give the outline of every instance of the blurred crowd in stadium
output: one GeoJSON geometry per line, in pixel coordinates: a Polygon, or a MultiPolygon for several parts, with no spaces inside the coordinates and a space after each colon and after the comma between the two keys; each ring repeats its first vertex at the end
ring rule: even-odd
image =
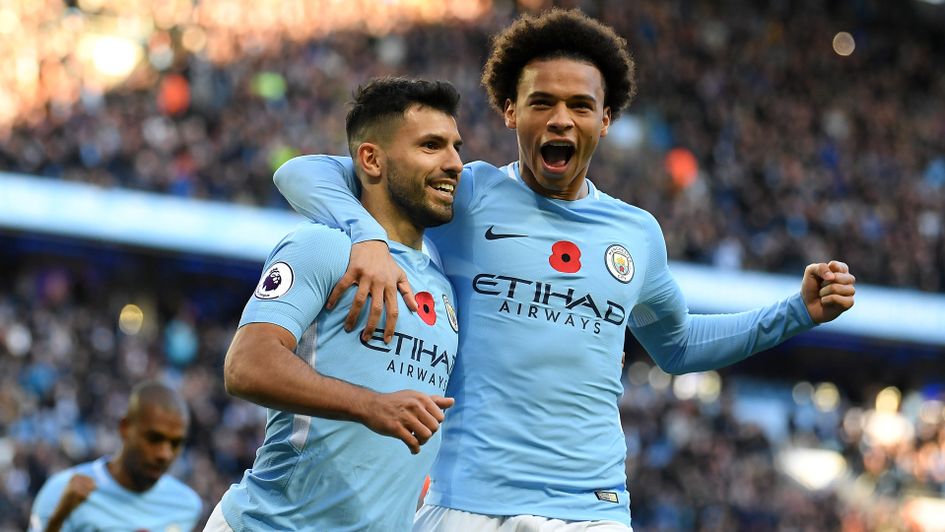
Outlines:
{"type": "MultiPolygon", "coordinates": [[[[173,471],[203,497],[207,514],[228,486],[250,466],[265,427],[264,409],[227,396],[221,380],[222,362],[242,306],[254,283],[253,277],[220,281],[222,265],[195,266],[154,257],[135,258],[91,249],[98,258],[76,254],[71,259],[37,258],[7,264],[1,271],[13,290],[0,296],[0,400],[0,425],[7,429],[0,443],[0,530],[24,529],[33,496],[49,475],[68,466],[106,454],[118,446],[116,429],[132,385],[146,378],[160,377],[179,388],[193,411],[190,439],[173,471]],[[153,284],[169,288],[158,293],[147,287],[153,284]],[[135,312],[124,307],[136,301],[135,312]]],[[[765,403],[764,397],[737,383],[744,377],[700,374],[672,379],[657,369],[641,351],[629,355],[622,411],[629,452],[627,466],[635,530],[857,530],[904,529],[909,525],[906,502],[914,495],[945,495],[945,408],[938,393],[905,393],[864,389],[859,404],[828,385],[821,395],[804,383],[776,398],[777,413],[754,415],[749,410],[765,403]],[[788,467],[778,461],[784,450],[795,447],[831,450],[834,462],[842,457],[847,467],[835,470],[840,479],[822,478],[829,464],[813,462],[788,467]],[[771,430],[764,418],[785,420],[782,429],[771,430]],[[879,410],[888,417],[871,420],[879,410]]]]}
{"type": "MultiPolygon", "coordinates": [[[[890,2],[674,2],[585,2],[580,5],[627,36],[638,64],[640,95],[600,148],[589,176],[604,190],[653,212],[663,225],[672,258],[734,268],[795,272],[806,263],[829,256],[843,257],[863,282],[945,292],[945,74],[941,31],[932,39],[911,10],[890,2]],[[830,39],[843,28],[853,33],[858,48],[847,58],[833,52],[830,39]]],[[[50,105],[41,121],[17,126],[0,143],[0,170],[264,206],[284,205],[271,183],[273,169],[296,153],[344,153],[344,105],[355,85],[374,75],[407,73],[451,80],[463,93],[461,122],[466,160],[511,161],[516,155],[512,136],[488,107],[478,81],[489,34],[511,20],[513,9],[495,9],[482,19],[425,26],[381,36],[341,31],[314,41],[239,48],[230,62],[218,64],[188,52],[175,29],[151,37],[147,57],[155,73],[102,95],[86,92],[74,105],[50,105]]],[[[0,530],[24,529],[33,495],[49,474],[115,448],[115,428],[133,383],[156,375],[178,384],[193,411],[191,438],[175,471],[204,498],[206,513],[251,462],[264,428],[265,412],[248,402],[229,399],[221,382],[222,358],[254,279],[156,294],[136,274],[118,275],[118,265],[62,266],[19,260],[3,265],[4,289],[0,293],[0,466],[0,530]],[[115,323],[124,305],[143,296],[154,304],[134,333],[115,323]]],[[[892,441],[872,438],[864,428],[876,390],[857,405],[843,399],[824,411],[802,402],[784,401],[791,422],[787,435],[779,438],[734,415],[729,380],[714,400],[681,399],[667,382],[629,377],[623,409],[629,449],[628,472],[635,526],[640,530],[869,530],[906,528],[900,502],[913,493],[945,495],[945,423],[940,402],[928,401],[894,419],[902,437],[892,441]],[[850,465],[843,485],[811,492],[778,468],[777,455],[787,444],[833,449],[850,465]]],[[[188,283],[186,270],[174,267],[159,286],[188,283]]]]}
{"type": "MultiPolygon", "coordinates": [[[[945,70],[939,67],[943,44],[908,6],[881,2],[633,2],[576,2],[626,36],[638,63],[640,92],[627,117],[617,123],[592,164],[591,177],[606,191],[653,212],[664,227],[672,258],[738,268],[791,272],[830,255],[844,258],[862,282],[945,291],[945,102],[945,70]],[[860,44],[845,57],[831,49],[831,38],[848,29],[860,44]]],[[[150,35],[145,74],[104,95],[86,91],[75,105],[51,105],[42,122],[16,128],[0,148],[0,169],[74,180],[261,205],[281,205],[269,178],[277,165],[297,153],[345,153],[343,115],[353,87],[374,75],[407,73],[451,80],[463,93],[461,124],[467,160],[511,161],[516,155],[513,136],[489,109],[478,81],[489,34],[509,21],[515,10],[496,8],[477,20],[420,26],[380,36],[340,31],[312,41],[261,44],[250,27],[231,41],[232,57],[218,64],[187,50],[185,32],[175,28],[150,35]]],[[[40,85],[62,83],[62,75],[39,76],[40,85]]]]}

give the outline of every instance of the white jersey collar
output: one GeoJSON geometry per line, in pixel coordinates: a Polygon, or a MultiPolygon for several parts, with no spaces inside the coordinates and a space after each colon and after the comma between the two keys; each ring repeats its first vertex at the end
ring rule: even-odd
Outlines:
{"type": "MultiPolygon", "coordinates": [[[[519,161],[514,161],[501,168],[509,178],[520,183],[524,186],[528,187],[521,178],[519,165],[520,165],[519,161]]],[[[585,182],[588,188],[588,195],[584,198],[571,201],[580,201],[588,198],[592,198],[596,200],[600,200],[600,193],[599,191],[589,178],[585,177],[585,182]]],[[[569,201],[567,200],[554,200],[557,201],[569,201]]]]}

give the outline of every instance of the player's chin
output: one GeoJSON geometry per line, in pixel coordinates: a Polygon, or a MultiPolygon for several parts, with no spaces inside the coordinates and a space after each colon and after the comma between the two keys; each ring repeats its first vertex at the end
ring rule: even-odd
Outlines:
{"type": "Polygon", "coordinates": [[[151,480],[157,481],[159,479],[168,471],[169,465],[150,465],[145,467],[144,471],[142,471],[143,476],[151,480]]]}
{"type": "Polygon", "coordinates": [[[574,181],[574,176],[570,172],[562,173],[550,173],[542,172],[538,177],[537,181],[541,187],[548,191],[555,192],[560,192],[565,191],[568,187],[568,185],[574,181]]]}
{"type": "Polygon", "coordinates": [[[451,202],[450,204],[446,205],[441,204],[428,206],[425,213],[423,226],[427,227],[436,227],[450,222],[453,217],[453,207],[451,202]]]}

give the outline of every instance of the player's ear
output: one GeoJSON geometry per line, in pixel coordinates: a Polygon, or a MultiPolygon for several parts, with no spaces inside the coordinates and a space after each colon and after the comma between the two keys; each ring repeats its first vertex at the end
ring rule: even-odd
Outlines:
{"type": "Polygon", "coordinates": [[[128,438],[130,430],[131,421],[127,415],[121,418],[119,425],[119,433],[122,440],[126,441],[128,438]]]}
{"type": "Polygon", "coordinates": [[[602,121],[602,126],[600,130],[600,137],[605,137],[607,134],[609,126],[611,122],[611,111],[610,107],[604,107],[602,121]]]}
{"type": "Polygon", "coordinates": [[[516,124],[515,109],[514,102],[510,99],[506,99],[504,110],[504,121],[507,128],[512,129],[516,129],[516,124]]]}
{"type": "Polygon", "coordinates": [[[359,145],[356,153],[358,165],[363,169],[365,175],[369,181],[376,181],[380,179],[382,175],[382,170],[385,164],[385,157],[386,155],[378,144],[368,142],[364,142],[359,145]]]}

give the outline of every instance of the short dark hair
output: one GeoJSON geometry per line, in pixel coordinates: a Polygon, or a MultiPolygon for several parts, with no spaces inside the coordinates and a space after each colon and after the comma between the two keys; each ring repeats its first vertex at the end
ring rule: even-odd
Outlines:
{"type": "Polygon", "coordinates": [[[565,10],[554,8],[536,16],[523,15],[504,30],[493,37],[491,51],[485,65],[481,81],[487,92],[491,103],[499,112],[503,112],[506,100],[516,101],[517,87],[523,68],[531,61],[537,59],[568,58],[589,62],[601,72],[604,83],[605,96],[604,105],[610,108],[612,118],[616,118],[629,104],[636,92],[636,84],[634,74],[635,66],[626,41],[611,28],[577,10],[565,10]]]}
{"type": "Polygon", "coordinates": [[[179,414],[185,421],[189,421],[189,411],[187,405],[177,391],[163,383],[154,380],[150,380],[139,383],[133,387],[129,399],[126,416],[130,420],[134,421],[145,406],[151,406],[179,414]]]}
{"type": "Polygon", "coordinates": [[[460,95],[453,85],[446,81],[433,81],[401,77],[382,77],[373,79],[357,88],[351,108],[346,117],[346,131],[350,154],[355,157],[358,144],[371,134],[379,134],[378,128],[387,128],[392,119],[401,118],[410,107],[417,104],[441,111],[454,117],[456,116],[460,95]]]}

